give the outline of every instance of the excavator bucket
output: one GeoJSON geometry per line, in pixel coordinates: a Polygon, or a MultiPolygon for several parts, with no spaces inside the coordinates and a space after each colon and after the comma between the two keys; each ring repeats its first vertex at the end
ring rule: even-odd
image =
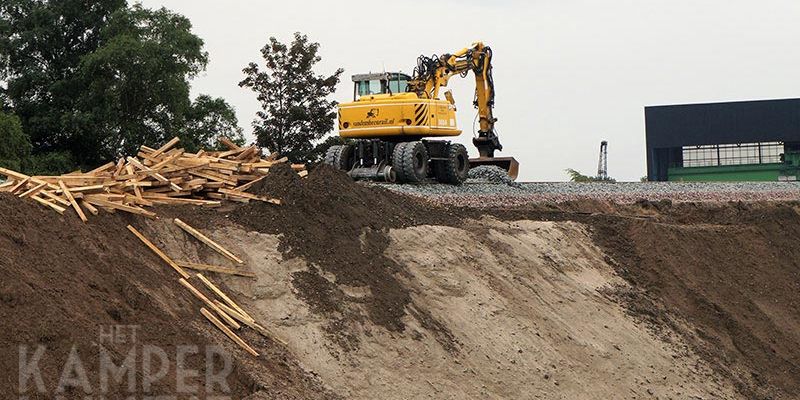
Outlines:
{"type": "Polygon", "coordinates": [[[480,166],[496,166],[504,169],[513,180],[516,180],[519,172],[519,163],[514,157],[481,157],[477,158],[473,158],[469,159],[471,169],[480,166]]]}

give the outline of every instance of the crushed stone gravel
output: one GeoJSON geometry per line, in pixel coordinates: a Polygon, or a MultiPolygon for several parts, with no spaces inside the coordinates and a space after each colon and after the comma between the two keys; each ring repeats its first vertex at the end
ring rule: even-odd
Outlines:
{"type": "Polygon", "coordinates": [[[474,183],[489,183],[504,184],[517,187],[520,185],[512,179],[504,169],[496,166],[478,166],[469,170],[467,182],[474,183]]]}
{"type": "Polygon", "coordinates": [[[415,184],[395,184],[371,183],[394,191],[424,198],[442,204],[482,207],[508,207],[539,202],[562,202],[582,200],[596,200],[620,203],[634,203],[641,200],[655,201],[666,200],[680,202],[778,201],[800,201],[800,182],[729,182],[709,183],[663,182],[583,183],[561,182],[535,182],[507,184],[490,182],[484,179],[470,179],[462,185],[447,185],[430,182],[415,184]]]}

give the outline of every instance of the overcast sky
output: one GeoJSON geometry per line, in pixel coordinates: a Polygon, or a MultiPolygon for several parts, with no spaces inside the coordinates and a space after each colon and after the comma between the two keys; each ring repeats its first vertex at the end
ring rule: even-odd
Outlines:
{"type": "MultiPolygon", "coordinates": [[[[497,92],[495,112],[505,156],[515,156],[521,163],[520,181],[565,181],[564,168],[574,168],[590,175],[596,174],[599,141],[609,140],[609,174],[619,180],[637,180],[646,173],[643,107],[647,105],[800,97],[800,24],[800,0],[521,0],[364,1],[144,0],[146,7],[165,7],[189,17],[211,56],[207,71],[193,81],[193,91],[226,98],[236,109],[241,124],[252,140],[250,124],[259,106],[253,93],[237,86],[246,63],[259,60],[259,50],[271,35],[288,42],[298,30],[321,44],[320,73],[332,73],[338,66],[346,69],[336,95],[337,101],[352,101],[351,74],[387,70],[412,71],[417,55],[452,52],[480,39],[493,48],[497,92]]],[[[467,144],[471,155],[477,154],[470,141],[475,113],[471,104],[474,87],[471,77],[449,81],[459,109],[459,124],[465,133],[455,140],[467,144]]]]}

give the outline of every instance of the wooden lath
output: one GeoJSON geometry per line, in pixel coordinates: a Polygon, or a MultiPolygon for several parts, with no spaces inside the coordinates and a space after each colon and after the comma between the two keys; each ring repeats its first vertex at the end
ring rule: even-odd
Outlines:
{"type": "MultiPolygon", "coordinates": [[[[155,218],[156,214],[143,208],[155,205],[190,205],[206,207],[220,207],[222,200],[241,202],[260,201],[277,205],[281,204],[280,200],[248,193],[247,190],[263,180],[269,172],[269,168],[289,161],[274,154],[264,158],[257,146],[240,147],[225,137],[219,141],[228,150],[218,151],[201,150],[196,153],[189,153],[178,147],[180,140],[176,137],[157,148],[142,146],[136,156],[123,157],[100,166],[88,172],[76,171],[58,176],[31,176],[5,168],[0,168],[0,176],[8,177],[8,181],[0,185],[0,192],[10,192],[21,198],[29,198],[60,213],[72,208],[81,220],[88,221],[87,214],[95,215],[101,210],[112,213],[119,211],[155,218]]],[[[292,164],[291,168],[302,177],[308,174],[304,164],[292,164]]]]}

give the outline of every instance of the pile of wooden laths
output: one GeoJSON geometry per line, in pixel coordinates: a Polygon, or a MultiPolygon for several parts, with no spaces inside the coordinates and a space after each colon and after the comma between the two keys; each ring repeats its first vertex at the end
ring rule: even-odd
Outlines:
{"type": "MultiPolygon", "coordinates": [[[[223,151],[200,151],[191,153],[177,147],[180,139],[174,138],[157,149],[142,145],[136,157],[128,157],[106,164],[88,172],[77,171],[59,176],[30,176],[0,167],[0,176],[7,176],[7,181],[0,185],[0,192],[10,192],[22,198],[29,198],[62,214],[72,208],[83,221],[87,221],[86,212],[97,215],[101,209],[110,212],[122,211],[154,218],[156,214],[143,208],[157,204],[184,204],[208,207],[219,207],[222,199],[240,202],[261,201],[280,205],[280,200],[247,193],[247,189],[265,178],[271,166],[287,162],[286,158],[278,159],[276,154],[265,158],[257,146],[241,147],[226,139],[219,141],[228,149],[223,151]]],[[[302,177],[308,175],[304,164],[292,164],[292,168],[302,177]]]]}
{"type": "MultiPolygon", "coordinates": [[[[182,263],[171,258],[133,226],[126,226],[140,241],[180,275],[179,282],[205,306],[200,308],[200,312],[204,317],[244,350],[257,358],[260,354],[248,344],[235,332],[246,326],[253,329],[258,333],[286,346],[283,341],[258,322],[212,281],[201,273],[189,274],[186,269],[209,270],[213,272],[222,272],[228,270],[227,274],[247,276],[244,272],[236,272],[235,268],[216,267],[193,263],[182,263]],[[206,293],[203,293],[202,287],[207,288],[206,293]]],[[[176,217],[173,222],[188,234],[207,245],[226,258],[240,265],[244,264],[244,261],[198,230],[176,217]]]]}

